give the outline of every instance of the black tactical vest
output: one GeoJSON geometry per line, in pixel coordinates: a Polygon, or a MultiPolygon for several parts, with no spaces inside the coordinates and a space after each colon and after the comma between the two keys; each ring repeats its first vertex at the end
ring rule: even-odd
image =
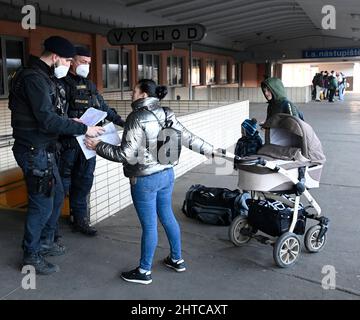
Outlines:
{"type": "Polygon", "coordinates": [[[28,103],[27,98],[24,94],[24,79],[29,76],[41,74],[49,85],[51,98],[53,105],[53,109],[58,115],[63,116],[65,115],[67,110],[65,90],[55,79],[53,79],[47,74],[39,68],[24,67],[20,67],[14,74],[10,80],[9,93],[9,109],[12,111],[11,116],[11,122],[13,129],[28,130],[33,130],[39,128],[39,126],[28,103]]]}
{"type": "Polygon", "coordinates": [[[68,76],[65,79],[66,84],[69,86],[69,107],[68,114],[69,118],[79,118],[85,113],[87,109],[93,107],[99,109],[100,105],[96,95],[96,87],[91,85],[90,81],[86,80],[82,83],[78,83],[77,81],[68,76]]]}

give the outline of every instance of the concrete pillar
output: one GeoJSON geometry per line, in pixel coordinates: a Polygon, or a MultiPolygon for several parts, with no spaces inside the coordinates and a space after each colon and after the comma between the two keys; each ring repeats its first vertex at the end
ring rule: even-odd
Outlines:
{"type": "Polygon", "coordinates": [[[159,83],[167,86],[168,84],[169,79],[167,77],[167,62],[168,54],[162,52],[160,55],[160,68],[159,83]]]}
{"type": "Polygon", "coordinates": [[[202,85],[206,85],[206,60],[205,58],[201,58],[200,67],[200,84],[202,85]]]}
{"type": "Polygon", "coordinates": [[[103,88],[102,69],[102,45],[101,36],[96,34],[92,35],[92,58],[95,63],[92,64],[91,69],[91,79],[96,83],[97,87],[100,92],[103,92],[103,88]]]}
{"type": "MultiPolygon", "coordinates": [[[[130,72],[131,89],[134,88],[139,79],[138,78],[138,53],[137,46],[135,46],[130,52],[131,58],[130,56],[129,66],[131,71],[130,72]]],[[[159,63],[161,63],[161,58],[160,61],[159,63]]]]}
{"type": "Polygon", "coordinates": [[[355,62],[357,63],[354,63],[353,83],[353,91],[359,93],[360,91],[360,64],[359,62],[355,62]]]}
{"type": "Polygon", "coordinates": [[[235,82],[233,80],[232,77],[232,71],[234,63],[232,61],[228,61],[227,64],[227,79],[228,81],[226,82],[230,84],[235,82]]]}
{"type": "Polygon", "coordinates": [[[220,65],[221,61],[219,60],[215,60],[215,82],[216,84],[220,84],[220,65]]]}
{"type": "Polygon", "coordinates": [[[267,61],[265,64],[265,72],[264,76],[267,77],[272,77],[273,75],[273,63],[271,61],[267,61]]]}

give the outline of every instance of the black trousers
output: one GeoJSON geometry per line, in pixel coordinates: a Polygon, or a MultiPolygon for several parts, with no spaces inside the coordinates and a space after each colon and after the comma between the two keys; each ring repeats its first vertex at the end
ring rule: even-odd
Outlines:
{"type": "Polygon", "coordinates": [[[334,101],[334,97],[336,92],[336,89],[330,89],[329,92],[329,102],[333,102],[334,101]]]}

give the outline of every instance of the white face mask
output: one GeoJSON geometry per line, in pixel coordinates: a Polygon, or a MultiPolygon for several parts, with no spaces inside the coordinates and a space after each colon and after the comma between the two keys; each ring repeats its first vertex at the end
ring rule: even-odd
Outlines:
{"type": "Polygon", "coordinates": [[[55,64],[54,73],[55,77],[59,79],[65,77],[67,74],[69,70],[70,66],[66,66],[62,65],[56,66],[55,64]]]}
{"type": "Polygon", "coordinates": [[[88,64],[81,64],[77,66],[76,70],[76,74],[82,77],[86,78],[88,76],[89,72],[90,65],[88,64]]]}

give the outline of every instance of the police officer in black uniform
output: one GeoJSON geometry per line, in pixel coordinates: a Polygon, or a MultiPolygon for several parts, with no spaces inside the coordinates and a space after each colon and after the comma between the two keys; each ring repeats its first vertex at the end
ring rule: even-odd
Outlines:
{"type": "MultiPolygon", "coordinates": [[[[69,136],[61,138],[62,148],[59,168],[63,183],[65,194],[69,193],[70,211],[73,229],[89,236],[96,236],[97,230],[89,224],[89,212],[88,203],[91,189],[93,184],[96,161],[96,157],[87,160],[84,155],[79,145],[74,137],[69,136]]],[[[87,79],[91,62],[91,56],[89,50],[83,47],[75,47],[76,54],[71,64],[70,70],[67,76],[61,80],[65,86],[69,103],[68,114],[69,118],[79,118],[91,107],[107,112],[106,120],[110,121],[119,126],[123,127],[125,122],[117,113],[106,104],[103,98],[98,92],[96,86],[91,80],[87,79]]]]}
{"type": "Polygon", "coordinates": [[[54,235],[64,198],[64,193],[56,159],[56,145],[60,134],[75,135],[86,134],[94,137],[104,132],[102,127],[88,127],[74,119],[68,119],[62,116],[64,112],[63,98],[55,79],[63,77],[68,73],[71,60],[75,53],[75,49],[69,41],[61,37],[53,36],[44,41],[44,51],[40,58],[31,56],[28,67],[20,68],[13,77],[10,84],[9,105],[11,112],[11,124],[13,128],[13,136],[15,140],[13,148],[14,157],[24,173],[28,194],[28,205],[23,242],[23,264],[33,266],[38,274],[49,274],[59,271],[59,267],[45,260],[45,256],[61,255],[65,253],[65,247],[54,242],[54,235]]]}

